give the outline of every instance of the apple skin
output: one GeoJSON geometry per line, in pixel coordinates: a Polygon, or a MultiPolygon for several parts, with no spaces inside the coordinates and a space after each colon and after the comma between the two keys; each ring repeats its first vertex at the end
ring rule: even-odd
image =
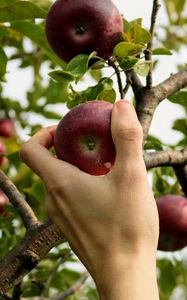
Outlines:
{"type": "Polygon", "coordinates": [[[179,250],[187,246],[187,198],[179,195],[166,195],[160,197],[156,199],[158,209],[160,226],[160,234],[159,239],[158,250],[167,251],[174,251],[179,250]]]}
{"type": "Polygon", "coordinates": [[[58,56],[67,62],[77,55],[80,54],[89,54],[94,51],[96,51],[97,55],[107,60],[112,54],[114,46],[122,40],[123,24],[122,18],[118,10],[111,0],[57,0],[50,8],[46,21],[46,36],[51,47],[58,56]]]}
{"type": "Polygon", "coordinates": [[[77,166],[81,170],[92,175],[104,175],[110,171],[114,163],[116,154],[115,147],[112,139],[110,126],[111,124],[111,113],[113,105],[110,102],[94,100],[79,105],[68,112],[60,122],[57,127],[54,139],[54,146],[58,158],[77,166]]]}
{"type": "Polygon", "coordinates": [[[0,119],[0,135],[1,137],[10,138],[15,134],[15,128],[14,123],[11,119],[7,118],[3,118],[5,119],[0,119]]]}

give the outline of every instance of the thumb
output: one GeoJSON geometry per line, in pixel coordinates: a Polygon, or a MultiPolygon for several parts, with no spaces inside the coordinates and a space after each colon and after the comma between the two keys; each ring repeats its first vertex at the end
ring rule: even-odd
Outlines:
{"type": "Polygon", "coordinates": [[[138,119],[134,108],[131,103],[126,100],[120,100],[114,104],[112,112],[111,125],[111,129],[113,141],[115,145],[116,151],[116,159],[115,166],[120,168],[126,166],[127,164],[131,166],[134,161],[136,163],[138,159],[143,159],[142,153],[143,133],[142,127],[138,119]]]}

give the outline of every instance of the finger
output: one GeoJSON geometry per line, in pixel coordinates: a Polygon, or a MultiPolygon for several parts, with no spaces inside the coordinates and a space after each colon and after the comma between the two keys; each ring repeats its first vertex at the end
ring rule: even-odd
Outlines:
{"type": "Polygon", "coordinates": [[[112,136],[115,145],[116,151],[116,159],[115,166],[119,166],[121,167],[132,164],[133,162],[137,162],[140,159],[142,159],[142,150],[143,134],[142,127],[137,117],[135,110],[131,104],[126,100],[120,100],[114,104],[112,112],[111,128],[112,136]]]}
{"type": "Polygon", "coordinates": [[[27,142],[22,146],[20,153],[21,159],[36,173],[42,178],[44,178],[46,173],[48,173],[52,166],[55,159],[52,155],[48,149],[49,149],[53,146],[54,140],[54,135],[56,128],[56,126],[49,126],[51,127],[44,128],[39,131],[27,142]]]}

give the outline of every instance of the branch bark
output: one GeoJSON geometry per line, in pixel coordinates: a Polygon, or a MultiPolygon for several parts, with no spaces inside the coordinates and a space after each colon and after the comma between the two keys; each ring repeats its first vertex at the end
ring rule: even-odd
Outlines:
{"type": "Polygon", "coordinates": [[[167,98],[175,93],[181,89],[185,88],[187,85],[187,67],[185,68],[184,68],[175,74],[171,74],[171,76],[167,79],[161,83],[154,87],[154,92],[156,99],[157,97],[158,104],[163,100],[167,98]]]}
{"type": "Polygon", "coordinates": [[[160,102],[165,99],[172,95],[181,89],[187,86],[187,68],[185,68],[175,74],[173,74],[167,79],[158,85],[150,89],[148,89],[144,87],[140,89],[135,90],[135,96],[137,100],[136,107],[137,114],[140,122],[143,128],[144,136],[144,141],[146,140],[152,120],[155,111],[160,102]]]}
{"type": "Polygon", "coordinates": [[[170,166],[178,168],[183,168],[186,163],[187,165],[187,147],[182,150],[178,151],[162,151],[150,153],[146,153],[144,154],[144,158],[147,170],[148,169],[149,169],[162,166],[170,166]]]}
{"type": "Polygon", "coordinates": [[[43,224],[35,228],[29,229],[26,234],[22,241],[14,248],[0,261],[0,294],[4,294],[11,288],[20,282],[26,274],[28,274],[47,254],[56,244],[57,242],[64,241],[62,233],[55,225],[48,220],[43,224]]]}

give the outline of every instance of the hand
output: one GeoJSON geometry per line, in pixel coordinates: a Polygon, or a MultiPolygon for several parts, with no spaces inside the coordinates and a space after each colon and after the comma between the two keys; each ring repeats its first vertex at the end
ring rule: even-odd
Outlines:
{"type": "MultiPolygon", "coordinates": [[[[129,284],[130,276],[126,270],[130,270],[135,279],[137,268],[141,269],[139,281],[141,290],[144,289],[144,281],[143,276],[148,279],[145,283],[145,291],[147,282],[151,279],[150,289],[141,299],[158,299],[153,297],[153,288],[156,284],[155,266],[158,237],[158,214],[154,198],[148,184],[147,175],[142,153],[142,129],[133,107],[125,99],[115,103],[112,111],[111,130],[117,154],[115,164],[111,172],[104,176],[92,176],[81,171],[76,167],[56,158],[47,150],[53,146],[55,127],[51,127],[41,130],[28,141],[22,148],[21,155],[23,161],[35,171],[44,181],[47,193],[47,202],[46,206],[49,217],[61,229],[74,251],[89,271],[95,281],[102,299],[112,299],[114,292],[109,289],[106,296],[106,289],[112,284],[111,280],[115,279],[120,287],[118,293],[122,288],[120,282],[126,280],[129,284]],[[150,279],[145,275],[151,272],[150,279]]],[[[136,299],[131,294],[127,293],[127,299],[136,299]]],[[[135,295],[140,295],[138,290],[135,295]]]]}

